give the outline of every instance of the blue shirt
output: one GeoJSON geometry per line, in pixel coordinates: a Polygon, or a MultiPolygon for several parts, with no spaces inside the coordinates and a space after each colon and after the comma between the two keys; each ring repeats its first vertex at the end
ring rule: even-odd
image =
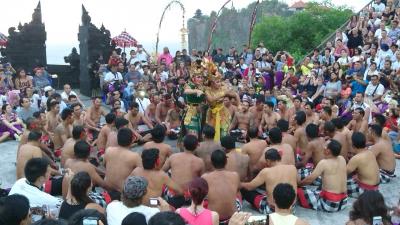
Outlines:
{"type": "Polygon", "coordinates": [[[366,86],[362,85],[356,81],[354,80],[352,81],[351,82],[351,87],[352,91],[351,96],[353,97],[359,92],[364,93],[368,84],[368,81],[366,80],[363,81],[366,82],[367,85],[366,86]]]}

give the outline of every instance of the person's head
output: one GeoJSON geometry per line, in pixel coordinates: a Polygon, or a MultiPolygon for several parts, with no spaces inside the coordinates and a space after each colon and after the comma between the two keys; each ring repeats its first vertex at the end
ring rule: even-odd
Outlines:
{"type": "Polygon", "coordinates": [[[307,125],[305,131],[306,129],[306,134],[308,138],[312,140],[313,139],[318,138],[319,134],[319,129],[318,125],[316,125],[312,123],[311,123],[307,125]]]}
{"type": "Polygon", "coordinates": [[[297,113],[296,111],[295,118],[296,124],[300,126],[304,124],[306,121],[306,115],[304,111],[298,111],[297,113]]]}
{"type": "Polygon", "coordinates": [[[136,116],[138,114],[139,110],[139,104],[136,102],[131,102],[129,106],[129,109],[132,116],[136,116]]]}
{"type": "Polygon", "coordinates": [[[296,96],[293,101],[293,104],[295,108],[300,108],[301,106],[302,100],[300,96],[296,96]]]}
{"type": "Polygon", "coordinates": [[[353,118],[353,119],[358,120],[362,120],[365,114],[365,112],[363,108],[356,108],[353,112],[352,114],[353,118]]]}
{"type": "Polygon", "coordinates": [[[230,151],[235,149],[236,145],[235,147],[235,138],[231,137],[233,136],[228,135],[223,137],[222,136],[220,143],[221,141],[221,145],[225,150],[226,152],[230,152],[230,151]]]}
{"type": "Polygon", "coordinates": [[[174,212],[171,212],[167,211],[165,212],[160,212],[151,217],[148,223],[148,225],[184,225],[186,224],[182,217],[178,214],[174,212]]]}
{"type": "Polygon", "coordinates": [[[63,109],[63,111],[61,113],[61,119],[65,122],[67,122],[71,124],[73,123],[73,118],[72,113],[73,115],[73,110],[67,107],[68,108],[63,109]]]}
{"type": "Polygon", "coordinates": [[[360,195],[357,200],[353,203],[353,207],[350,213],[350,220],[354,221],[360,219],[364,220],[368,224],[372,224],[372,218],[378,216],[382,217],[384,224],[390,223],[389,215],[388,214],[388,210],[385,204],[384,198],[379,191],[366,191],[360,195]]]}
{"type": "Polygon", "coordinates": [[[214,127],[213,127],[209,125],[205,125],[203,129],[203,133],[205,138],[208,139],[214,139],[215,134],[215,130],[214,127]]]}
{"type": "Polygon", "coordinates": [[[74,140],[84,140],[86,137],[86,132],[83,126],[77,125],[78,126],[74,126],[72,130],[72,136],[74,140]]]}
{"type": "Polygon", "coordinates": [[[101,107],[102,99],[101,97],[94,97],[92,98],[93,104],[93,106],[98,109],[99,108],[101,107]]]}
{"type": "Polygon", "coordinates": [[[290,209],[294,202],[296,197],[296,193],[292,185],[287,183],[281,183],[277,185],[276,185],[273,191],[273,199],[276,207],[280,209],[290,209]]]}
{"type": "Polygon", "coordinates": [[[72,109],[75,116],[79,116],[81,114],[82,110],[82,106],[81,104],[77,102],[78,103],[75,103],[71,104],[70,108],[72,109]]]}
{"type": "Polygon", "coordinates": [[[343,119],[339,118],[335,118],[330,121],[334,124],[334,125],[336,129],[340,130],[344,127],[344,123],[343,119]]]}
{"type": "Polygon", "coordinates": [[[154,169],[160,164],[160,160],[159,156],[160,152],[159,149],[153,148],[149,149],[147,149],[142,152],[142,160],[143,168],[146,170],[150,170],[154,169]]]}
{"type": "Polygon", "coordinates": [[[48,99],[47,110],[56,114],[58,114],[60,109],[60,103],[57,101],[53,99],[48,98],[50,99],[48,99]]]}
{"type": "Polygon", "coordinates": [[[227,162],[227,157],[225,152],[221,150],[216,150],[212,152],[211,156],[211,160],[212,164],[215,169],[221,169],[225,168],[225,166],[227,162]]]}
{"type": "Polygon", "coordinates": [[[358,103],[359,103],[363,102],[364,94],[361,92],[357,92],[354,98],[354,100],[358,103]]]}
{"type": "MultiPolygon", "coordinates": [[[[68,222],[68,225],[85,225],[83,222],[84,219],[89,217],[94,218],[95,218],[103,223],[103,225],[108,225],[106,217],[96,209],[82,209],[75,213],[71,216],[68,222]]],[[[97,224],[99,224],[98,221],[97,224]]]]}
{"type": "Polygon", "coordinates": [[[17,194],[13,194],[5,197],[0,198],[0,224],[9,225],[27,225],[31,224],[31,220],[30,209],[29,201],[25,196],[17,194]]]}
{"type": "Polygon", "coordinates": [[[194,178],[189,184],[189,191],[191,195],[192,201],[196,206],[199,205],[201,205],[205,197],[207,196],[209,187],[207,182],[204,178],[198,177],[196,178],[194,178]]]}
{"type": "Polygon", "coordinates": [[[282,132],[287,132],[289,128],[289,122],[287,120],[281,119],[277,121],[277,129],[278,127],[281,131],[282,132]]]}
{"type": "Polygon", "coordinates": [[[185,150],[192,152],[195,151],[199,143],[198,144],[198,140],[196,136],[194,135],[189,134],[184,137],[183,142],[185,150]]]}
{"type": "Polygon", "coordinates": [[[325,106],[322,108],[321,115],[321,119],[325,120],[329,120],[332,116],[332,108],[329,106],[325,106]]]}
{"type": "Polygon", "coordinates": [[[115,122],[116,129],[119,130],[123,128],[126,128],[128,126],[129,122],[128,120],[122,117],[116,117],[115,122]]]}
{"type": "Polygon", "coordinates": [[[20,100],[19,105],[24,108],[29,108],[31,106],[31,102],[30,102],[29,98],[23,97],[24,98],[20,98],[20,100]]]}
{"type": "Polygon", "coordinates": [[[33,131],[29,132],[28,138],[28,142],[39,142],[42,135],[42,133],[38,131],[33,131]]]}
{"type": "Polygon", "coordinates": [[[308,101],[308,102],[305,103],[304,108],[307,116],[308,115],[312,115],[314,107],[314,103],[308,101]]]}
{"type": "Polygon", "coordinates": [[[264,156],[268,167],[272,166],[274,163],[282,161],[281,160],[281,156],[277,149],[273,148],[270,149],[269,149],[265,152],[264,156]]]}
{"type": "Polygon", "coordinates": [[[116,116],[114,113],[109,113],[105,116],[105,120],[107,124],[113,124],[115,122],[116,116]]]}
{"type": "Polygon", "coordinates": [[[373,123],[380,125],[382,128],[385,125],[386,121],[386,119],[384,115],[380,114],[375,114],[373,117],[373,123]]]}
{"type": "Polygon", "coordinates": [[[366,147],[366,137],[363,133],[359,132],[354,132],[352,135],[351,139],[352,141],[353,148],[362,149],[366,147]]]}
{"type": "Polygon", "coordinates": [[[43,158],[33,158],[29,160],[28,160],[25,166],[24,170],[24,174],[27,180],[31,183],[37,183],[35,182],[43,183],[49,179],[50,175],[49,165],[49,161],[47,159],[43,158]]]}
{"type": "Polygon", "coordinates": [[[326,154],[329,155],[331,155],[335,157],[339,156],[341,151],[342,146],[341,146],[340,142],[336,141],[338,140],[332,139],[331,139],[326,146],[325,150],[327,150],[326,154]]]}
{"type": "Polygon", "coordinates": [[[156,143],[162,143],[164,141],[165,135],[165,127],[161,125],[157,124],[159,125],[157,125],[151,130],[152,140],[156,143]]]}
{"type": "Polygon", "coordinates": [[[120,225],[147,225],[146,218],[142,213],[137,212],[133,212],[129,214],[122,220],[122,224],[120,225]]]}
{"type": "Polygon", "coordinates": [[[276,127],[275,127],[269,130],[269,139],[272,144],[280,144],[282,141],[282,133],[280,129],[276,127]]]}
{"type": "Polygon", "coordinates": [[[76,142],[74,146],[74,154],[75,158],[84,160],[88,159],[88,158],[90,154],[90,145],[84,140],[80,140],[76,142]]]}
{"type": "Polygon", "coordinates": [[[71,92],[71,86],[69,84],[65,84],[63,88],[65,93],[68,94],[71,92]]]}
{"type": "Polygon", "coordinates": [[[370,140],[374,140],[378,138],[381,138],[382,136],[382,130],[383,130],[381,126],[377,124],[370,124],[368,130],[367,135],[370,140]]]}
{"type": "Polygon", "coordinates": [[[250,127],[248,131],[248,135],[250,139],[254,139],[258,137],[258,128],[254,126],[252,127],[250,127]]]}
{"type": "Polygon", "coordinates": [[[130,208],[130,207],[134,207],[143,204],[142,200],[145,195],[147,192],[148,181],[143,177],[141,176],[129,176],[125,181],[123,186],[122,195],[122,200],[124,205],[130,208]]]}
{"type": "Polygon", "coordinates": [[[266,113],[270,113],[273,112],[274,104],[273,102],[269,101],[267,101],[264,106],[264,110],[266,113]]]}
{"type": "Polygon", "coordinates": [[[376,86],[377,85],[379,84],[379,77],[378,76],[374,74],[375,75],[371,75],[371,81],[372,85],[376,86]]]}
{"type": "Polygon", "coordinates": [[[124,147],[128,147],[132,144],[133,140],[133,135],[134,135],[131,129],[127,128],[122,128],[118,130],[117,139],[118,145],[124,147]]]}
{"type": "Polygon", "coordinates": [[[90,175],[87,172],[83,171],[75,174],[72,179],[70,183],[70,187],[71,195],[75,198],[77,202],[81,204],[83,203],[88,204],[94,202],[88,197],[87,193],[91,190],[92,186],[92,183],[90,175]]]}
{"type": "Polygon", "coordinates": [[[8,114],[12,113],[12,109],[11,105],[7,104],[4,104],[2,107],[2,114],[8,114]]]}
{"type": "Polygon", "coordinates": [[[328,137],[333,137],[335,133],[336,129],[335,125],[332,123],[334,122],[328,121],[327,120],[324,124],[324,131],[325,135],[330,136],[328,137]]]}

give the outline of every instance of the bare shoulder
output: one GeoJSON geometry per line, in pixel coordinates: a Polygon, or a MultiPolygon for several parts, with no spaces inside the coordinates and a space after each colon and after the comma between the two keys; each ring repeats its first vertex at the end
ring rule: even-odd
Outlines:
{"type": "Polygon", "coordinates": [[[295,225],[309,225],[309,223],[305,220],[300,218],[299,217],[296,221],[295,225]]]}

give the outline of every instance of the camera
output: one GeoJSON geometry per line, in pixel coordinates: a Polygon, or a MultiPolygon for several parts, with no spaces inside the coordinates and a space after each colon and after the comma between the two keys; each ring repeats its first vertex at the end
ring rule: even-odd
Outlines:
{"type": "Polygon", "coordinates": [[[84,217],[83,220],[82,225],[98,225],[98,220],[100,220],[96,217],[84,217]]]}
{"type": "Polygon", "coordinates": [[[151,206],[156,206],[160,205],[160,203],[158,199],[156,198],[151,198],[150,197],[149,202],[151,206]]]}

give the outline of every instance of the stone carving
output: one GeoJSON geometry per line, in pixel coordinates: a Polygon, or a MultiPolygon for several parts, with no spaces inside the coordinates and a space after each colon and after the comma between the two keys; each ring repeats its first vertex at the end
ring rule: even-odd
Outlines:
{"type": "Polygon", "coordinates": [[[23,68],[26,70],[30,71],[34,68],[39,65],[45,66],[47,64],[46,55],[46,35],[45,26],[42,22],[41,7],[40,0],[32,15],[32,21],[23,25],[19,22],[18,31],[15,27],[11,27],[8,29],[9,39],[6,47],[1,54],[7,58],[5,59],[9,61],[13,64],[14,68],[23,68]]]}

